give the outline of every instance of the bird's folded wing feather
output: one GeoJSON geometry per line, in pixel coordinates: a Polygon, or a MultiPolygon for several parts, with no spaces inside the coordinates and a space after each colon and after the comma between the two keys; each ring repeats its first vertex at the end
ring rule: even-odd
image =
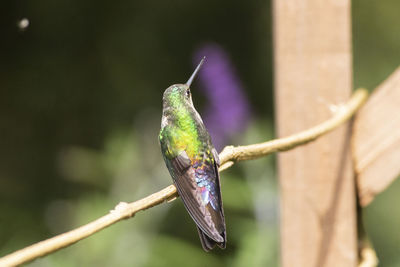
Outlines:
{"type": "Polygon", "coordinates": [[[212,239],[218,242],[222,242],[224,241],[219,232],[212,219],[218,216],[219,218],[218,212],[213,209],[209,203],[205,204],[202,202],[200,189],[197,185],[195,178],[195,174],[194,169],[190,166],[190,161],[185,152],[184,151],[170,161],[174,170],[174,182],[187,210],[200,229],[212,239]]]}

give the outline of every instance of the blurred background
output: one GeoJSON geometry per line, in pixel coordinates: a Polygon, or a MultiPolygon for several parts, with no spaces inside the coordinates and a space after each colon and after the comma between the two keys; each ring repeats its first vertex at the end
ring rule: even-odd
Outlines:
{"type": "MultiPolygon", "coordinates": [[[[53,1],[2,1],[0,14],[0,256],[86,223],[106,213],[121,201],[134,201],[170,184],[171,180],[161,156],[157,137],[160,126],[162,93],[169,85],[186,82],[201,56],[208,56],[207,61],[192,87],[193,99],[206,124],[219,151],[227,144],[247,144],[264,141],[274,137],[271,3],[267,1],[53,1]]],[[[121,222],[87,239],[47,257],[34,261],[29,266],[279,266],[279,225],[277,180],[274,156],[263,159],[241,163],[222,174],[222,190],[228,230],[228,245],[225,251],[203,252],[194,225],[180,200],[158,206],[139,214],[133,219],[121,222]]],[[[400,61],[400,2],[395,0],[371,1],[355,0],[353,8],[354,87],[374,88],[398,66],[400,61]]],[[[397,181],[365,210],[364,219],[382,266],[400,266],[400,206],[393,204],[399,202],[400,181],[397,181]]]]}

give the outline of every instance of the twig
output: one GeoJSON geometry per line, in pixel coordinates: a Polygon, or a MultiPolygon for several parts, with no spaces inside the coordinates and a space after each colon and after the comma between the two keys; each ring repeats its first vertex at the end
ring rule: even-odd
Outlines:
{"type": "Polygon", "coordinates": [[[376,253],[369,240],[365,238],[365,239],[361,241],[360,248],[359,247],[360,254],[359,252],[360,256],[358,267],[374,267],[378,266],[379,262],[376,253]]]}
{"type": "Polygon", "coordinates": [[[346,121],[356,112],[367,99],[368,93],[365,89],[357,89],[347,104],[339,108],[333,117],[318,125],[302,132],[283,138],[277,139],[262,143],[245,146],[228,146],[224,148],[220,155],[221,164],[220,171],[228,168],[233,165],[234,162],[255,159],[265,156],[271,153],[289,150],[297,146],[313,141],[322,135],[326,134],[346,121]]]}
{"type": "MultiPolygon", "coordinates": [[[[32,245],[0,258],[0,266],[14,266],[22,264],[44,256],[75,243],[119,221],[132,217],[138,212],[152,207],[167,201],[173,201],[178,195],[174,185],[171,185],[158,192],[137,201],[130,203],[121,202],[112,210],[106,215],[96,220],[78,228],[32,245]]],[[[349,119],[362,105],[367,100],[368,92],[364,89],[358,89],[354,93],[348,103],[340,108],[330,119],[312,128],[285,138],[277,139],[263,143],[244,146],[229,146],[224,148],[220,155],[221,164],[220,171],[225,170],[233,165],[235,162],[259,158],[275,152],[288,150],[300,145],[310,142],[327,133],[340,125],[349,119]]]]}

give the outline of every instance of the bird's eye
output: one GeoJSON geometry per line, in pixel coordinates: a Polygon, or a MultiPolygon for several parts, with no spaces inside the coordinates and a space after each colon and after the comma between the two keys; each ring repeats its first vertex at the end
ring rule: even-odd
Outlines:
{"type": "Polygon", "coordinates": [[[186,97],[188,97],[189,98],[191,94],[190,89],[187,89],[186,92],[186,97]]]}

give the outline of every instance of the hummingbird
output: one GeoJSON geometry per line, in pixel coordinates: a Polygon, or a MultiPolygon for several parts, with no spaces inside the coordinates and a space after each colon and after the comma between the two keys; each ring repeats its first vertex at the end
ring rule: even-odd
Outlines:
{"type": "Polygon", "coordinates": [[[198,232],[202,246],[205,251],[211,251],[216,245],[224,249],[226,246],[226,231],[225,220],[222,201],[218,168],[220,164],[219,156],[212,143],[211,138],[199,114],[194,107],[191,94],[190,87],[194,79],[198,73],[205,59],[205,56],[200,62],[191,76],[185,84],[176,84],[172,85],[166,89],[163,95],[163,109],[159,139],[164,160],[175,185],[186,209],[197,226],[198,232]]]}

